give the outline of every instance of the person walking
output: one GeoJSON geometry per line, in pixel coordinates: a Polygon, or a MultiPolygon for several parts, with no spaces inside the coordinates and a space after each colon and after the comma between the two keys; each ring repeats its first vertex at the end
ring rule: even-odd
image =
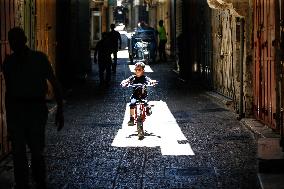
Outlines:
{"type": "Polygon", "coordinates": [[[94,63],[98,63],[99,71],[100,86],[104,86],[104,85],[108,86],[111,79],[111,68],[112,64],[111,55],[113,49],[112,48],[111,39],[108,33],[107,32],[103,32],[102,34],[102,38],[97,44],[94,51],[94,63]],[[106,76],[104,76],[104,74],[106,71],[106,76]]]}
{"type": "Polygon", "coordinates": [[[185,49],[186,45],[185,38],[183,33],[182,33],[177,37],[176,41],[177,47],[177,55],[178,59],[177,63],[179,74],[179,78],[184,82],[189,74],[190,73],[186,73],[186,61],[184,60],[185,52],[184,52],[186,48],[185,49]]]}
{"type": "Polygon", "coordinates": [[[167,41],[167,36],[165,28],[163,24],[163,20],[160,20],[159,23],[158,33],[159,35],[159,53],[160,61],[167,61],[166,52],[165,53],[165,48],[167,41]]]}
{"type": "Polygon", "coordinates": [[[28,160],[26,154],[26,146],[29,147],[31,154],[31,163],[32,175],[37,189],[46,189],[46,171],[45,160],[43,155],[45,144],[45,127],[48,116],[48,110],[46,104],[47,80],[51,83],[57,105],[57,109],[55,117],[58,131],[62,129],[64,125],[62,92],[56,79],[49,61],[47,57],[44,53],[31,50],[26,46],[27,38],[22,28],[14,27],[8,33],[8,40],[13,53],[5,58],[2,69],[5,80],[6,86],[5,102],[7,121],[7,128],[9,137],[11,141],[14,167],[14,174],[16,186],[17,189],[25,189],[30,188],[29,183],[29,169],[28,160]]]}
{"type": "Polygon", "coordinates": [[[111,31],[108,33],[110,34],[111,48],[113,56],[112,72],[115,73],[116,73],[117,61],[117,55],[118,49],[122,49],[121,48],[122,41],[121,36],[119,32],[115,30],[115,24],[111,24],[110,27],[111,31]]]}

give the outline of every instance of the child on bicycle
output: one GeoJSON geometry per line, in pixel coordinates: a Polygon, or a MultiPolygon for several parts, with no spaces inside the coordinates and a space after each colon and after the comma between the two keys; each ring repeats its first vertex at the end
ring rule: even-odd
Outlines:
{"type": "Polygon", "coordinates": [[[146,113],[148,116],[151,115],[151,108],[147,103],[146,99],[148,95],[147,94],[147,90],[146,86],[147,84],[151,84],[153,85],[157,84],[157,81],[150,78],[144,75],[145,64],[142,62],[137,62],[135,65],[135,75],[133,75],[126,79],[121,82],[121,85],[124,87],[130,84],[146,84],[142,87],[137,88],[139,87],[133,89],[133,92],[130,98],[131,99],[130,104],[130,119],[128,123],[128,126],[133,126],[134,124],[134,110],[136,105],[136,101],[139,100],[144,100],[145,102],[146,109],[146,113]]]}

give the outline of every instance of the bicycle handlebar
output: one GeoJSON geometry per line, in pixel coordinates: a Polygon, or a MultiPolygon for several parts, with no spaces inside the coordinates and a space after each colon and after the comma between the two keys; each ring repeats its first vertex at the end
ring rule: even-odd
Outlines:
{"type": "Polygon", "coordinates": [[[132,84],[128,83],[129,84],[124,85],[121,83],[122,86],[128,87],[132,87],[147,86],[154,86],[158,84],[158,81],[155,81],[155,83],[150,83],[144,84],[140,83],[136,84],[132,84]]]}

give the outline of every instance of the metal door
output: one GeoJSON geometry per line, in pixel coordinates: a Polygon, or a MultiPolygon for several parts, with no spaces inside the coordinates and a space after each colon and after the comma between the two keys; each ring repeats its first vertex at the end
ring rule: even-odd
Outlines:
{"type": "Polygon", "coordinates": [[[275,37],[275,0],[255,0],[254,3],[254,43],[254,77],[253,81],[254,87],[254,112],[256,117],[263,122],[272,128],[276,128],[275,120],[273,115],[276,113],[276,93],[275,86],[276,88],[275,73],[275,49],[274,45],[275,37]]]}
{"type": "MultiPolygon", "coordinates": [[[[213,24],[212,30],[208,28],[214,35],[213,36],[212,46],[213,52],[213,62],[217,62],[212,66],[214,84],[214,90],[223,95],[229,98],[236,100],[237,98],[236,90],[235,85],[236,87],[237,82],[236,78],[238,77],[237,67],[237,63],[236,59],[233,55],[233,52],[237,50],[234,47],[235,36],[232,35],[236,23],[235,19],[232,19],[232,16],[229,11],[212,10],[212,26],[213,24]]],[[[208,56],[208,60],[210,60],[211,56],[208,56]]],[[[209,70],[209,78],[211,71],[209,70]]],[[[209,69],[211,66],[208,65],[209,69]]]]}

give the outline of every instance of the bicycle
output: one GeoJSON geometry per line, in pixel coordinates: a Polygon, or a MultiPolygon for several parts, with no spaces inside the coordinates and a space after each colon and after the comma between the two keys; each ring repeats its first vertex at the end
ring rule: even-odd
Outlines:
{"type": "Polygon", "coordinates": [[[136,84],[127,84],[126,87],[133,87],[135,91],[136,90],[138,97],[135,102],[134,117],[134,125],[138,126],[137,127],[138,136],[138,140],[143,140],[145,135],[143,124],[146,119],[146,117],[151,115],[152,113],[151,109],[148,105],[148,101],[145,99],[146,97],[144,92],[148,86],[155,86],[157,83],[157,81],[153,82],[155,83],[141,84],[142,83],[136,84]],[[148,108],[150,109],[148,110],[146,109],[148,108]]]}

